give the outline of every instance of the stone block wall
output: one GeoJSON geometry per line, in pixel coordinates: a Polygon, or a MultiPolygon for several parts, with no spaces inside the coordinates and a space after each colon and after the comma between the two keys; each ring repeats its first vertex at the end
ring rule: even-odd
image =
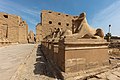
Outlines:
{"type": "Polygon", "coordinates": [[[13,43],[17,43],[19,39],[18,32],[18,26],[11,26],[13,27],[8,27],[8,40],[9,40],[13,43]]]}
{"type": "Polygon", "coordinates": [[[72,21],[73,19],[77,19],[78,16],[74,16],[62,13],[58,12],[56,12],[48,10],[42,10],[41,13],[41,23],[37,24],[36,29],[36,35],[38,38],[38,39],[36,38],[38,41],[39,39],[38,35],[39,36],[41,37],[39,38],[43,38],[42,39],[46,37],[48,35],[52,33],[50,32],[53,32],[55,28],[59,28],[63,30],[70,29],[68,30],[72,30],[72,21]]]}
{"type": "Polygon", "coordinates": [[[42,41],[43,40],[42,31],[42,26],[39,22],[36,26],[36,42],[38,43],[42,41]]]}
{"type": "Polygon", "coordinates": [[[28,43],[28,39],[27,41],[28,35],[28,26],[25,21],[22,21],[19,27],[19,43],[28,43]]]}
{"type": "Polygon", "coordinates": [[[95,41],[89,40],[89,42],[82,42],[82,40],[79,41],[81,42],[62,42],[62,45],[59,46],[61,46],[60,51],[64,50],[62,48],[63,45],[65,47],[64,54],[65,59],[64,59],[65,61],[65,65],[63,71],[68,72],[77,72],[81,70],[86,70],[96,68],[105,66],[109,66],[109,62],[108,49],[108,43],[106,42],[100,42],[99,40],[97,41],[98,40],[95,41]]]}
{"type": "Polygon", "coordinates": [[[101,66],[106,66],[104,65],[109,64],[108,61],[109,63],[108,59],[109,61],[108,57],[109,58],[108,56],[107,49],[98,49],[100,48],[96,49],[92,48],[94,49],[86,49],[80,50],[82,49],[78,50],[71,50],[65,51],[65,71],[68,72],[76,72],[81,70],[85,70],[93,68],[97,68],[101,66]]]}
{"type": "Polygon", "coordinates": [[[42,50],[47,58],[52,61],[52,62],[56,64],[56,66],[60,68],[63,71],[67,73],[70,72],[77,72],[83,70],[87,70],[97,68],[103,67],[107,66],[108,68],[109,64],[108,47],[107,48],[108,44],[109,43],[103,42],[91,42],[87,43],[83,42],[84,43],[74,42],[66,42],[62,41],[56,42],[48,42],[44,41],[43,43],[42,41],[42,50]]]}
{"type": "Polygon", "coordinates": [[[0,39],[3,40],[3,39],[7,40],[12,43],[25,43],[29,42],[27,41],[28,31],[28,26],[26,22],[22,20],[23,19],[19,16],[14,15],[0,12],[0,39]]]}
{"type": "Polygon", "coordinates": [[[34,32],[32,31],[30,31],[28,35],[28,42],[30,43],[34,43],[35,41],[34,32]]]}

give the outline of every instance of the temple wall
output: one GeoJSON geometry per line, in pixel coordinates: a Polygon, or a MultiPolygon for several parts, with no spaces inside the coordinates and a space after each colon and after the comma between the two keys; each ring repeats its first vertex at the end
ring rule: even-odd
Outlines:
{"type": "Polygon", "coordinates": [[[32,31],[30,31],[28,35],[28,42],[30,43],[34,43],[35,41],[34,32],[32,31]]]}
{"type": "Polygon", "coordinates": [[[27,32],[26,34],[27,30],[26,32],[26,27],[19,27],[19,43],[27,43],[28,42],[27,39],[27,32]]]}
{"type": "Polygon", "coordinates": [[[59,29],[63,28],[61,29],[65,30],[67,29],[72,30],[72,19],[76,19],[77,17],[78,16],[74,16],[70,15],[57,12],[55,12],[47,10],[43,10],[41,13],[41,18],[42,30],[42,34],[43,38],[47,35],[48,35],[52,32],[50,31],[54,31],[54,28],[61,28],[59,29]]]}
{"type": "Polygon", "coordinates": [[[8,40],[9,40],[14,43],[18,42],[18,28],[16,26],[12,27],[14,26],[8,28],[8,40]]]}
{"type": "Polygon", "coordinates": [[[22,21],[21,17],[19,16],[9,14],[0,12],[0,37],[1,41],[5,40],[12,43],[24,43],[22,42],[27,43],[28,29],[28,24],[27,26],[26,22],[22,21]]]}
{"type": "Polygon", "coordinates": [[[42,41],[43,38],[42,33],[42,26],[39,22],[36,27],[36,41],[37,43],[42,41]]]}

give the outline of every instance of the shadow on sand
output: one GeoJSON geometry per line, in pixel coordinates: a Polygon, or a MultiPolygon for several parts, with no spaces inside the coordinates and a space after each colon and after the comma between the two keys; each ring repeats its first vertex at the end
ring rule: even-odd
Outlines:
{"type": "Polygon", "coordinates": [[[61,73],[61,71],[56,68],[52,68],[55,66],[51,64],[49,60],[47,60],[44,54],[41,50],[41,45],[39,45],[37,49],[36,56],[36,63],[34,65],[35,68],[34,71],[33,71],[35,75],[44,75],[49,77],[54,78],[61,80],[65,79],[64,78],[61,73]]]}

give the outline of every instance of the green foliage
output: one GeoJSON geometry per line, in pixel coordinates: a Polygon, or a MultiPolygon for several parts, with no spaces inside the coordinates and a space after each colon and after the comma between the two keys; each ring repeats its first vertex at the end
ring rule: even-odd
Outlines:
{"type": "Polygon", "coordinates": [[[105,38],[111,37],[112,36],[111,33],[107,33],[105,36],[105,38]]]}
{"type": "Polygon", "coordinates": [[[107,33],[105,36],[105,40],[106,38],[108,42],[109,42],[112,36],[111,33],[107,33]]]}

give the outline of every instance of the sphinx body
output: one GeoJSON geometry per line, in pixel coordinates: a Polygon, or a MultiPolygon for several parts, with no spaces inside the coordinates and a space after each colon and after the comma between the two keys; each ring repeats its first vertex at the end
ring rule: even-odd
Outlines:
{"type": "Polygon", "coordinates": [[[65,38],[63,37],[69,38],[73,38],[77,39],[86,38],[91,39],[89,38],[96,39],[104,39],[104,35],[103,30],[99,28],[97,29],[92,28],[88,23],[86,19],[86,13],[81,13],[79,17],[77,18],[79,19],[73,20],[72,19],[72,24],[74,24],[70,27],[72,27],[72,30],[67,29],[65,30],[64,30],[60,28],[55,29],[57,28],[55,28],[52,32],[51,30],[51,34],[46,36],[45,39],[48,40],[52,41],[55,40],[59,40],[61,38],[65,38]]]}
{"type": "Polygon", "coordinates": [[[81,13],[79,17],[78,18],[78,19],[71,21],[73,22],[72,31],[68,30],[67,29],[65,35],[68,36],[77,36],[77,38],[90,38],[99,39],[103,39],[104,38],[104,34],[102,30],[103,29],[97,28],[99,29],[95,29],[91,27],[90,26],[87,21],[86,18],[86,13],[81,13]]]}

